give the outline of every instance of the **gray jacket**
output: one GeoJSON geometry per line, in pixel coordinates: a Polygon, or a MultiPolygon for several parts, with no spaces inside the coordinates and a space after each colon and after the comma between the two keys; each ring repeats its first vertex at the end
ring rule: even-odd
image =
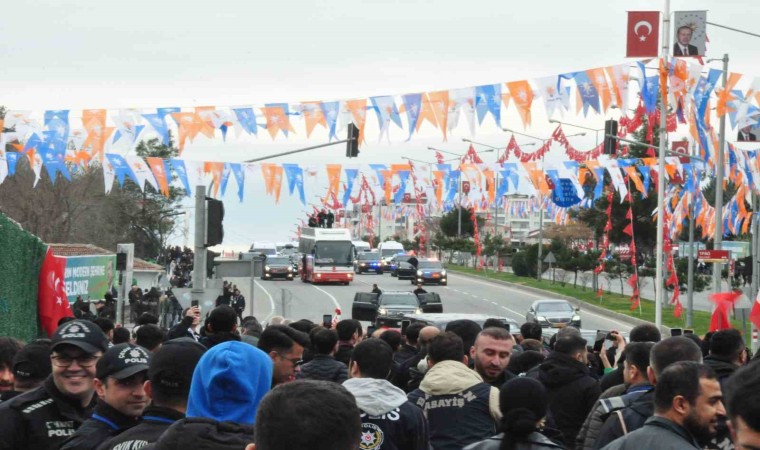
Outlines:
{"type": "MultiPolygon", "coordinates": [[[[533,432],[522,442],[518,443],[515,448],[515,450],[536,450],[559,449],[565,448],[553,442],[538,432],[533,432]]],[[[503,434],[502,433],[485,440],[468,445],[462,450],[498,450],[502,444],[503,434]]]]}
{"type": "Polygon", "coordinates": [[[641,450],[646,449],[669,450],[678,450],[699,449],[701,448],[691,434],[683,427],[665,418],[661,417],[653,416],[646,421],[643,427],[624,436],[615,440],[603,448],[603,450],[641,450]]]}

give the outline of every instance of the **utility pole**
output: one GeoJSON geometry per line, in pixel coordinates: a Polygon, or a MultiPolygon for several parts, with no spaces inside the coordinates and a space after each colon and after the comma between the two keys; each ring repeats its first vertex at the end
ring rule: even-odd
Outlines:
{"type": "MultiPolygon", "coordinates": [[[[720,117],[719,134],[719,145],[717,157],[717,165],[715,183],[715,211],[716,222],[715,220],[714,250],[721,250],[722,245],[723,225],[723,191],[724,169],[725,136],[726,120],[726,114],[720,117]]],[[[713,263],[713,292],[721,292],[721,283],[722,263],[713,263]]],[[[728,73],[728,63],[729,59],[728,54],[724,54],[722,60],[723,64],[722,83],[723,88],[725,89],[728,73]]]]}
{"type": "MultiPolygon", "coordinates": [[[[664,261],[664,228],[665,178],[665,162],[667,139],[667,110],[665,109],[668,93],[666,89],[661,92],[659,142],[657,183],[658,187],[658,208],[656,234],[657,243],[656,250],[655,317],[655,324],[659,330],[662,326],[662,309],[664,293],[663,285],[664,261]]],[[[665,0],[665,9],[663,19],[663,45],[661,51],[665,67],[669,65],[670,31],[670,0],[665,0]]]]}
{"type": "Polygon", "coordinates": [[[462,180],[461,178],[462,174],[460,169],[458,184],[457,195],[458,218],[457,227],[457,238],[461,238],[462,230],[461,221],[462,223],[462,211],[461,198],[462,180]]]}
{"type": "Polygon", "coordinates": [[[206,250],[205,246],[206,238],[206,186],[200,185],[195,187],[195,221],[194,244],[194,263],[192,279],[192,300],[196,300],[201,303],[205,291],[206,273],[206,250]]]}

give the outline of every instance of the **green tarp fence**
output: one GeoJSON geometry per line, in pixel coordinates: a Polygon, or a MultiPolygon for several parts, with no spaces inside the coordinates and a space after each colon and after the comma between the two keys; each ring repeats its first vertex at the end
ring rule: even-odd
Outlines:
{"type": "Polygon", "coordinates": [[[17,223],[0,213],[0,336],[9,336],[26,341],[33,340],[39,336],[37,297],[39,274],[45,255],[47,247],[39,238],[23,230],[17,223]]]}

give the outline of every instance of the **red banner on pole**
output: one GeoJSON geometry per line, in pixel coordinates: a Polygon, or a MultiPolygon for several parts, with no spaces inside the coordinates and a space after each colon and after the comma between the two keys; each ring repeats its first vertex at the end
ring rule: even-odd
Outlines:
{"type": "Polygon", "coordinates": [[[64,317],[73,316],[65,290],[65,286],[64,281],[65,277],[66,259],[63,257],[58,257],[54,256],[52,251],[49,247],[40,272],[38,292],[38,306],[40,322],[42,329],[50,336],[56,329],[59,320],[64,317]]]}
{"type": "Polygon", "coordinates": [[[627,42],[626,57],[654,57],[658,56],[659,44],[659,25],[660,11],[628,11],[627,42]]]}

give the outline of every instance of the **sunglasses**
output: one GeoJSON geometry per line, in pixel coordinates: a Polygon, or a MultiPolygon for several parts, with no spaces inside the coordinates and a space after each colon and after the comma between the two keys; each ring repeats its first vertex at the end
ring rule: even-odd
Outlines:
{"type": "Polygon", "coordinates": [[[303,364],[303,360],[299,358],[288,358],[283,355],[284,354],[278,353],[281,359],[287,360],[291,362],[295,367],[301,366],[303,364]]]}

